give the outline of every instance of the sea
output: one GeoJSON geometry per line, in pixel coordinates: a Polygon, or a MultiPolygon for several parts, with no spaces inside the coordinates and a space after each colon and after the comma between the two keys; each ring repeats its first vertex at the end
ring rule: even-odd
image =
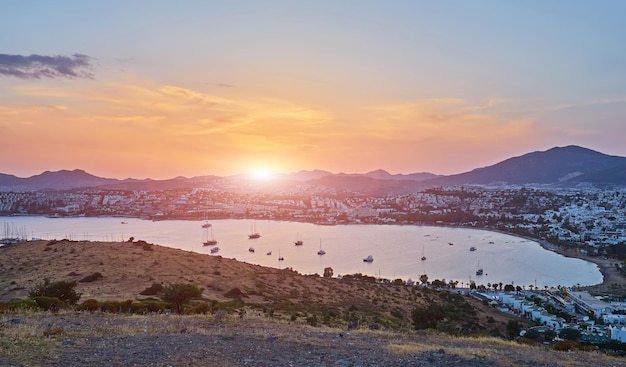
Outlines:
{"type": "Polygon", "coordinates": [[[481,284],[503,283],[535,288],[594,285],[602,282],[603,278],[597,265],[580,259],[568,258],[543,248],[535,241],[501,233],[478,229],[409,225],[370,225],[366,224],[328,225],[284,221],[224,219],[210,221],[210,228],[202,228],[203,221],[173,220],[156,221],[133,218],[107,217],[50,218],[39,216],[17,216],[13,217],[0,217],[5,232],[17,232],[28,238],[100,241],[126,241],[131,237],[154,244],[276,268],[290,268],[302,274],[323,274],[325,268],[331,267],[335,276],[358,273],[389,279],[418,280],[421,274],[426,274],[430,280],[457,281],[458,287],[467,287],[471,281],[481,284]],[[212,237],[218,241],[219,252],[210,253],[212,246],[204,246],[202,241],[212,237]],[[249,239],[248,234],[258,232],[261,236],[256,239],[249,239]],[[297,239],[303,240],[303,246],[294,246],[297,239]],[[373,257],[372,263],[363,261],[369,255],[373,257]],[[478,268],[483,269],[483,275],[475,275],[478,268]],[[321,248],[325,251],[325,255],[317,255],[321,248]]]}

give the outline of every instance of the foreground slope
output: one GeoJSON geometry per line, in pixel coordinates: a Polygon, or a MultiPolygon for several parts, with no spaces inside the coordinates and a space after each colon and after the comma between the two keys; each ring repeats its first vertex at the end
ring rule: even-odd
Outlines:
{"type": "MultiPolygon", "coordinates": [[[[582,352],[565,353],[488,338],[458,338],[413,329],[407,313],[414,307],[435,302],[445,308],[455,307],[450,293],[397,285],[371,283],[366,280],[341,281],[314,276],[303,276],[289,270],[271,269],[227,259],[138,242],[80,242],[64,241],[37,241],[0,248],[0,297],[2,301],[26,297],[29,289],[46,278],[53,280],[79,280],[97,271],[104,277],[90,283],[78,283],[77,291],[84,293],[82,299],[113,300],[135,300],[145,298],[138,293],[155,283],[191,283],[204,288],[203,299],[216,301],[221,310],[207,315],[185,316],[161,314],[141,316],[136,315],[63,311],[56,313],[43,312],[0,315],[0,365],[77,366],[91,365],[134,366],[470,366],[618,366],[624,359],[582,352]],[[352,331],[341,321],[356,317],[362,324],[352,331]],[[305,319],[319,318],[318,327],[308,326],[305,319]],[[403,332],[384,331],[386,326],[394,326],[403,332]],[[382,326],[376,330],[369,330],[374,323],[382,326]]],[[[508,317],[466,297],[472,304],[473,311],[454,309],[463,319],[450,327],[469,327],[476,335],[506,324],[508,317]]]]}

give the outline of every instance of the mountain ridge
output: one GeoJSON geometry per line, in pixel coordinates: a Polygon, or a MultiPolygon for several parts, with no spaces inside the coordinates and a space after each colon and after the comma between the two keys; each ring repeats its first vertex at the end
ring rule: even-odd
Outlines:
{"type": "MultiPolygon", "coordinates": [[[[276,175],[275,179],[341,188],[369,195],[405,194],[430,186],[463,185],[526,185],[530,184],[553,185],[565,185],[587,183],[602,185],[626,185],[626,157],[610,155],[579,146],[570,145],[562,147],[554,147],[544,151],[536,151],[506,159],[491,166],[481,167],[467,172],[450,175],[438,175],[426,172],[406,174],[391,174],[383,169],[379,169],[365,173],[334,173],[322,170],[300,171],[292,173],[276,175]]],[[[210,175],[188,178],[179,176],[171,179],[161,180],[127,178],[123,180],[99,177],[80,169],[72,170],[48,171],[26,178],[21,178],[10,174],[0,173],[0,191],[20,191],[61,190],[94,187],[100,187],[110,189],[145,190],[149,189],[158,190],[199,187],[220,179],[236,179],[250,177],[246,175],[240,175],[224,177],[210,175]]]]}

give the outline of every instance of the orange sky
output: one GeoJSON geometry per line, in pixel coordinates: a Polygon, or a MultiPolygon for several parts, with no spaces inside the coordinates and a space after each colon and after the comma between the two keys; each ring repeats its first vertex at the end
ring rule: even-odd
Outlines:
{"type": "Polygon", "coordinates": [[[165,179],[177,176],[226,175],[264,170],[287,173],[302,170],[320,169],[336,172],[365,172],[381,168],[393,173],[431,172],[438,174],[460,173],[536,150],[574,144],[616,155],[626,155],[621,120],[626,106],[622,81],[624,74],[617,67],[583,80],[595,68],[587,57],[590,50],[613,58],[615,49],[597,42],[612,38],[610,15],[593,33],[573,27],[582,20],[591,21],[596,14],[574,7],[570,19],[558,18],[560,9],[534,9],[535,3],[468,7],[464,2],[451,1],[452,6],[407,1],[383,8],[376,2],[348,3],[324,2],[306,4],[278,1],[230,4],[189,1],[186,8],[159,1],[149,10],[139,4],[113,1],[108,5],[75,3],[71,14],[59,6],[0,5],[0,12],[12,10],[17,16],[0,26],[0,33],[20,35],[0,42],[0,88],[0,172],[26,177],[50,170],[81,168],[100,177],[165,179]],[[89,75],[69,73],[61,67],[51,76],[32,71],[42,66],[26,55],[73,55],[77,53],[89,56],[89,75]],[[531,27],[517,20],[520,12],[540,21],[531,27]],[[547,47],[557,40],[563,47],[561,57],[547,47]],[[23,55],[21,67],[9,63],[10,55],[23,55]],[[500,12],[494,19],[483,12],[500,12]],[[518,27],[501,28],[509,22],[518,27]]]}

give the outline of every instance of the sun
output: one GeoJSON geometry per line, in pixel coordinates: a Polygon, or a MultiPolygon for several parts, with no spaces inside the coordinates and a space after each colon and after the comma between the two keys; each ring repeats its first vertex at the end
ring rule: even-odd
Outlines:
{"type": "Polygon", "coordinates": [[[272,178],[272,172],[268,170],[263,168],[258,168],[260,169],[257,169],[253,172],[252,177],[258,180],[268,180],[272,178]]]}

